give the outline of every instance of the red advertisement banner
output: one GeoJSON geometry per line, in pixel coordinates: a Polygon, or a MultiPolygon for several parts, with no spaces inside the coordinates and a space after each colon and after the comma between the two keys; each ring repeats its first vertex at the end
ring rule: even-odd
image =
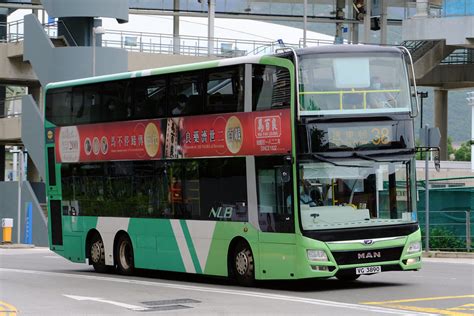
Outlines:
{"type": "Polygon", "coordinates": [[[241,113],[186,117],[97,124],[61,127],[55,129],[56,155],[58,162],[76,162],[118,160],[136,160],[222,156],[263,155],[288,153],[291,149],[291,136],[290,113],[289,109],[260,112],[241,113]]]}

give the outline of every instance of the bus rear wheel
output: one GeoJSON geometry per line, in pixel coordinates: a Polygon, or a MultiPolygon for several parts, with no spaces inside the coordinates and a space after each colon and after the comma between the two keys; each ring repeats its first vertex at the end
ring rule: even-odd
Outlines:
{"type": "Polygon", "coordinates": [[[238,284],[245,286],[250,286],[254,283],[255,279],[255,272],[254,257],[251,250],[250,246],[246,242],[240,241],[235,247],[233,252],[232,259],[232,272],[234,277],[238,284]]]}
{"type": "Polygon", "coordinates": [[[90,252],[90,260],[93,267],[95,271],[100,273],[104,273],[108,271],[108,269],[105,263],[105,256],[104,245],[100,235],[95,235],[92,239],[89,250],[90,252]]]}
{"type": "Polygon", "coordinates": [[[116,252],[116,263],[117,269],[119,273],[125,275],[129,275],[133,274],[134,270],[134,258],[133,247],[130,238],[126,235],[120,235],[117,240],[115,254],[116,252]]]}

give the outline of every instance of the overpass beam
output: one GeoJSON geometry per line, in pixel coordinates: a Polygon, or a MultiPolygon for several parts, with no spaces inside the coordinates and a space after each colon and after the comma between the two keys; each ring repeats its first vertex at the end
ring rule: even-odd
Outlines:
{"type": "Polygon", "coordinates": [[[441,133],[440,152],[440,160],[448,160],[447,142],[448,132],[448,90],[440,89],[434,89],[434,109],[435,107],[434,120],[435,126],[439,128],[441,133]]]}

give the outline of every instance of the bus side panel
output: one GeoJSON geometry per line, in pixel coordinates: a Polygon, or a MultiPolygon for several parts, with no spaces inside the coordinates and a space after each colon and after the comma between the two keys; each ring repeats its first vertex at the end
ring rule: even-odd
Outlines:
{"type": "Polygon", "coordinates": [[[254,227],[246,223],[217,222],[210,246],[209,254],[207,257],[204,273],[212,275],[228,276],[227,262],[228,258],[229,246],[233,239],[237,237],[245,239],[249,244],[253,252],[255,263],[256,278],[258,278],[259,265],[258,254],[258,234],[254,227]]]}
{"type": "Polygon", "coordinates": [[[179,241],[176,237],[173,229],[177,226],[174,222],[180,220],[158,219],[149,219],[131,218],[128,230],[134,248],[135,264],[137,268],[164,270],[180,272],[187,272],[184,262],[180,252],[179,241]]]}
{"type": "Polygon", "coordinates": [[[85,256],[86,246],[85,244],[88,232],[92,229],[96,229],[98,218],[96,217],[90,217],[62,215],[63,238],[64,246],[62,251],[59,254],[68,259],[74,262],[85,262],[85,256]]]}
{"type": "Polygon", "coordinates": [[[260,271],[262,279],[291,279],[295,278],[296,272],[296,253],[295,249],[296,247],[295,234],[289,233],[282,233],[260,232],[259,236],[260,246],[260,271]]]}

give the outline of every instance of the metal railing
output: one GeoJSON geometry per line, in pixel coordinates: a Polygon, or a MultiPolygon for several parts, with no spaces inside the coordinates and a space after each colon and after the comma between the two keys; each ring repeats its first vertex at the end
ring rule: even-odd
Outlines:
{"type": "Polygon", "coordinates": [[[464,48],[462,49],[457,49],[454,51],[448,56],[443,60],[439,63],[442,64],[447,64],[451,65],[456,64],[473,64],[474,62],[474,49],[464,48]]]}
{"type": "MultiPolygon", "coordinates": [[[[107,30],[102,36],[102,45],[106,47],[116,47],[132,51],[139,52],[169,54],[175,54],[199,56],[208,56],[209,39],[206,37],[181,35],[176,37],[170,34],[125,31],[107,30]]],[[[270,48],[280,47],[280,43],[273,41],[262,41],[227,38],[214,38],[212,41],[213,50],[211,54],[215,56],[224,57],[231,57],[242,56],[250,54],[260,54],[270,48]]],[[[288,44],[298,47],[298,44],[288,44]]]]}
{"type": "MultiPolygon", "coordinates": [[[[110,30],[106,30],[102,37],[102,46],[119,48],[134,52],[189,55],[196,56],[208,56],[209,39],[206,37],[180,35],[176,37],[171,34],[110,30]]],[[[213,50],[210,55],[221,57],[234,57],[248,55],[255,55],[272,53],[283,45],[280,41],[266,41],[250,40],[230,38],[213,38],[212,41],[213,50]]],[[[24,40],[24,24],[23,20],[18,20],[3,25],[7,28],[7,35],[3,42],[18,42],[24,40]]],[[[44,30],[47,35],[52,38],[58,38],[58,27],[57,23],[49,23],[43,25],[44,30]]],[[[306,46],[332,45],[334,41],[314,39],[306,39],[306,46]]],[[[305,47],[301,38],[298,43],[285,43],[284,47],[300,48],[305,47]]],[[[64,25],[65,29],[73,43],[69,43],[77,46],[76,41],[69,32],[68,28],[64,25]]]]}
{"type": "MultiPolygon", "coordinates": [[[[452,210],[430,211],[430,223],[429,246],[430,250],[449,251],[472,251],[472,231],[474,210],[468,209],[464,210],[452,210]],[[434,218],[439,220],[433,222],[434,218]]],[[[422,244],[426,245],[425,236],[426,228],[422,226],[422,244]]]]}
{"type": "Polygon", "coordinates": [[[22,112],[22,96],[15,96],[17,97],[7,98],[3,100],[0,100],[0,108],[2,108],[3,106],[4,111],[0,113],[0,118],[4,118],[15,117],[20,116],[22,112]]]}
{"type": "MultiPolygon", "coordinates": [[[[452,251],[472,251],[472,243],[474,211],[474,176],[465,176],[461,177],[438,178],[429,180],[430,193],[429,228],[429,246],[430,250],[452,251]]],[[[423,225],[425,222],[426,211],[424,208],[423,198],[420,197],[418,205],[419,212],[419,222],[422,229],[423,245],[426,245],[425,235],[426,229],[423,225]]],[[[418,181],[418,188],[424,188],[424,181],[418,181]]],[[[418,194],[424,194],[424,190],[420,189],[418,194]]]]}

